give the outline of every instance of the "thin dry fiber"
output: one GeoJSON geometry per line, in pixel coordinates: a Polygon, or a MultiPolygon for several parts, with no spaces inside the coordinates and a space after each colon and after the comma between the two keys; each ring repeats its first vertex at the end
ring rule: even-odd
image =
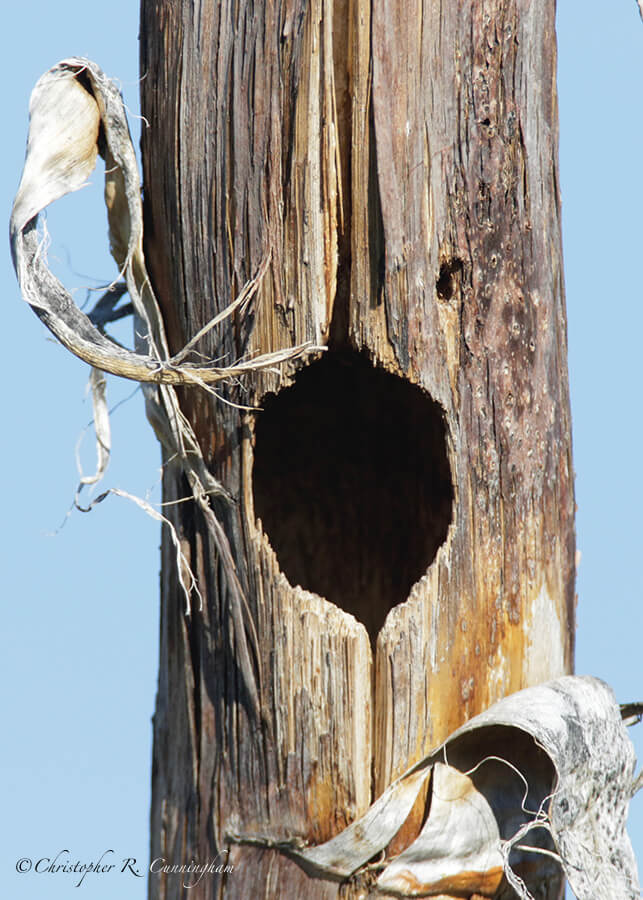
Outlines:
{"type": "MultiPolygon", "coordinates": [[[[22,177],[13,207],[10,225],[11,252],[23,296],[42,321],[70,351],[93,367],[92,379],[99,463],[92,484],[101,480],[109,457],[109,424],[102,371],[141,382],[149,418],[170,459],[184,470],[194,499],[209,525],[226,575],[231,598],[231,618],[239,665],[257,710],[259,701],[250,644],[257,641],[225,533],[215,516],[209,500],[214,496],[233,502],[205,464],[193,430],[180,409],[174,385],[193,384],[212,390],[211,385],[324,350],[308,343],[221,367],[208,362],[197,365],[186,361],[200,338],[246,305],[258,289],[269,264],[269,250],[257,274],[230,305],[194,337],[181,351],[171,358],[160,311],[147,274],[143,252],[143,222],[138,169],[120,92],[95,63],[83,58],[67,58],[43,75],[32,92],[27,153],[22,177]],[[105,140],[99,145],[106,164],[105,187],[111,250],[127,286],[134,312],[135,351],[123,347],[110,339],[74,303],[71,296],[47,266],[44,241],[37,228],[38,214],[49,204],[84,185],[98,158],[100,129],[105,140]]],[[[179,573],[188,611],[195,578],[179,564],[179,573]]],[[[183,561],[177,536],[171,528],[178,563],[183,561]]]]}

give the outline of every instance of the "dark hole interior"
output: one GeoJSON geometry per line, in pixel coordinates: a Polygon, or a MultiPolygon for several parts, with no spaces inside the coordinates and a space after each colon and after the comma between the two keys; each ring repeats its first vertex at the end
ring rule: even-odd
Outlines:
{"type": "Polygon", "coordinates": [[[324,597],[364,623],[373,642],[391,608],[407,599],[412,585],[426,572],[447,533],[452,513],[453,490],[446,450],[444,417],[440,406],[419,388],[372,365],[361,355],[329,353],[300,372],[293,385],[277,394],[266,395],[257,418],[253,477],[255,509],[287,580],[324,597]]]}
{"type": "Polygon", "coordinates": [[[436,290],[439,298],[447,301],[452,299],[456,288],[456,279],[462,271],[463,267],[462,261],[456,258],[442,263],[436,284],[436,290]]]}

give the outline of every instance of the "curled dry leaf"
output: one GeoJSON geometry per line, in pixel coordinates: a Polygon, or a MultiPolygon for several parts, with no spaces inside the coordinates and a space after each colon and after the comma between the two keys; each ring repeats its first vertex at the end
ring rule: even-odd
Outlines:
{"type": "Polygon", "coordinates": [[[477,790],[472,779],[457,769],[438,762],[433,765],[431,785],[430,815],[416,840],[405,850],[392,860],[378,879],[378,887],[387,892],[410,896],[422,896],[456,890],[467,896],[477,893],[485,897],[494,896],[503,878],[503,862],[498,825],[492,809],[483,794],[477,790]]]}
{"type": "MultiPolygon", "coordinates": [[[[143,219],[138,168],[120,92],[95,63],[83,58],[71,58],[58,63],[40,78],[30,100],[30,124],[26,160],[11,215],[10,238],[14,264],[24,299],[64,346],[93,367],[92,382],[98,450],[97,475],[83,480],[80,484],[97,483],[104,473],[109,453],[109,430],[104,381],[98,372],[107,372],[142,383],[148,417],[170,460],[183,469],[194,499],[207,520],[227,578],[230,600],[231,640],[254,707],[258,711],[258,690],[250,645],[257,641],[227,539],[211,507],[211,498],[217,497],[228,504],[232,500],[206,466],[193,430],[180,409],[174,385],[187,384],[207,389],[211,385],[325,350],[309,342],[224,366],[186,361],[200,337],[242,308],[256,294],[269,263],[269,252],[256,275],[236,298],[174,357],[170,356],[161,313],[149,280],[143,252],[143,219]],[[38,215],[45,207],[66,194],[84,186],[100,151],[106,163],[105,190],[111,251],[126,283],[134,314],[134,351],[121,346],[104,334],[98,312],[93,320],[78,308],[67,290],[48,268],[44,244],[37,227],[38,215]]],[[[179,571],[188,610],[195,576],[179,571]]],[[[180,546],[176,533],[171,533],[175,546],[180,546]]],[[[172,530],[171,522],[163,517],[164,523],[172,530]]]]}
{"type": "MultiPolygon", "coordinates": [[[[103,371],[145,383],[162,384],[215,383],[325,349],[308,343],[227,366],[185,364],[183,350],[174,361],[169,353],[160,312],[147,275],[142,246],[143,233],[139,175],[121,96],[113,82],[91,61],[74,57],[58,64],[43,75],[33,90],[30,105],[30,125],[25,166],[11,215],[10,234],[13,259],[23,296],[51,331],[72,353],[103,371]],[[49,271],[37,227],[37,215],[49,204],[84,185],[94,167],[100,148],[106,160],[105,200],[107,205],[112,253],[125,277],[135,311],[144,326],[135,352],[114,344],[94,326],[89,317],[80,311],[60,281],[49,271]],[[98,141],[101,130],[105,141],[98,141]]],[[[240,305],[236,300],[216,321],[221,321],[240,305]]],[[[258,285],[254,279],[250,287],[253,294],[258,285]]]]}
{"type": "Polygon", "coordinates": [[[109,413],[107,402],[105,377],[101,370],[92,367],[90,374],[89,384],[92,394],[93,416],[96,439],[97,459],[96,472],[91,476],[83,475],[78,459],[78,467],[81,472],[80,486],[93,485],[101,481],[106,471],[110,456],[111,446],[111,433],[109,413]]]}
{"type": "Polygon", "coordinates": [[[546,882],[556,883],[560,864],[578,900],[633,900],[640,896],[637,867],[625,827],[635,764],[634,752],[611,689],[597,678],[569,676],[516,693],[503,699],[453,733],[447,741],[397,780],[375,801],[365,815],[327,843],[303,850],[290,846],[286,851],[312,874],[340,880],[377,870],[376,892],[403,897],[443,896],[448,897],[530,898],[549,895],[546,882]],[[431,779],[423,824],[399,855],[387,856],[387,849],[404,824],[422,788],[431,779]]]}

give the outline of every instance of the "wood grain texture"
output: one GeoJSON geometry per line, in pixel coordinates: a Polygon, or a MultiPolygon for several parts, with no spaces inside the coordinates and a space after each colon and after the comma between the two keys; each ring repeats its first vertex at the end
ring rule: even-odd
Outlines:
{"type": "MultiPolygon", "coordinates": [[[[155,729],[151,855],[204,861],[230,849],[236,873],[204,881],[201,896],[357,896],[362,889],[309,881],[279,852],[232,843],[230,834],[321,842],[355,819],[387,784],[467,719],[504,694],[572,670],[574,610],[574,509],[557,173],[554,3],[502,0],[445,3],[398,0],[273,0],[208,4],[183,0],[143,0],[141,18],[142,107],[150,126],[143,133],[146,256],[174,352],[232,300],[269,250],[272,263],[250,311],[200,342],[202,354],[231,361],[248,352],[267,352],[310,340],[328,345],[333,358],[354,354],[418,387],[440,406],[451,478],[452,506],[447,536],[406,599],[385,609],[374,652],[366,630],[347,609],[289,583],[256,511],[253,478],[256,418],[195,389],[182,389],[182,403],[214,472],[237,501],[232,508],[216,507],[232,547],[259,639],[263,722],[254,722],[230,646],[229,595],[205,524],[191,505],[177,506],[171,514],[206,593],[205,608],[186,620],[169,548],[163,547],[161,660],[155,729]]],[[[220,389],[226,400],[254,405],[294,383],[296,364],[280,375],[263,373],[220,389]]],[[[151,879],[152,897],[183,897],[180,878],[151,879]]],[[[170,466],[163,481],[166,500],[188,493],[170,466]]],[[[345,563],[320,542],[330,570],[345,563]]],[[[405,460],[392,455],[390,468],[405,472],[405,460]]]]}

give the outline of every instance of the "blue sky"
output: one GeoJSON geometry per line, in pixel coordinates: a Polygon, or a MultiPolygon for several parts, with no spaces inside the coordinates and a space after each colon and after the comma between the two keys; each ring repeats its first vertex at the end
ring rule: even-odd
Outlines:
{"type": "MultiPolygon", "coordinates": [[[[52,856],[66,848],[85,862],[113,849],[105,863],[133,857],[143,875],[147,864],[151,729],[158,661],[159,527],[128,501],[112,497],[88,516],[67,514],[77,480],[74,445],[91,417],[86,368],[56,344],[20,299],[6,244],[0,267],[6,336],[0,372],[5,437],[0,446],[4,502],[1,587],[4,625],[0,639],[0,704],[6,721],[0,755],[5,810],[0,825],[0,884],[15,900],[77,896],[71,876],[18,876],[14,870],[18,858],[52,856]]],[[[643,29],[634,0],[612,4],[559,0],[559,84],[564,241],[580,563],[578,582],[577,672],[597,675],[610,683],[621,701],[643,698],[641,647],[643,626],[641,422],[640,402],[643,319],[642,294],[637,266],[642,238],[643,178],[638,158],[643,141],[643,29]]],[[[57,4],[34,0],[12,5],[4,12],[4,132],[0,186],[6,221],[24,158],[29,94],[38,77],[52,64],[69,55],[88,55],[119,81],[131,112],[138,110],[138,4],[117,0],[109,6],[64,0],[57,4]]],[[[60,202],[47,216],[54,242],[50,256],[82,305],[89,287],[112,280],[115,268],[107,252],[101,178],[96,172],[93,187],[60,202]]],[[[158,500],[159,450],[143,414],[142,397],[131,384],[109,380],[110,404],[125,401],[113,415],[113,450],[107,484],[158,500]]],[[[130,873],[85,879],[82,889],[93,900],[118,896],[143,900],[147,881],[130,873]]],[[[643,794],[632,804],[630,831],[638,859],[643,861],[643,794]]],[[[86,468],[92,467],[93,445],[88,432],[81,452],[86,468]]],[[[643,724],[630,732],[643,758],[643,724]]]]}

